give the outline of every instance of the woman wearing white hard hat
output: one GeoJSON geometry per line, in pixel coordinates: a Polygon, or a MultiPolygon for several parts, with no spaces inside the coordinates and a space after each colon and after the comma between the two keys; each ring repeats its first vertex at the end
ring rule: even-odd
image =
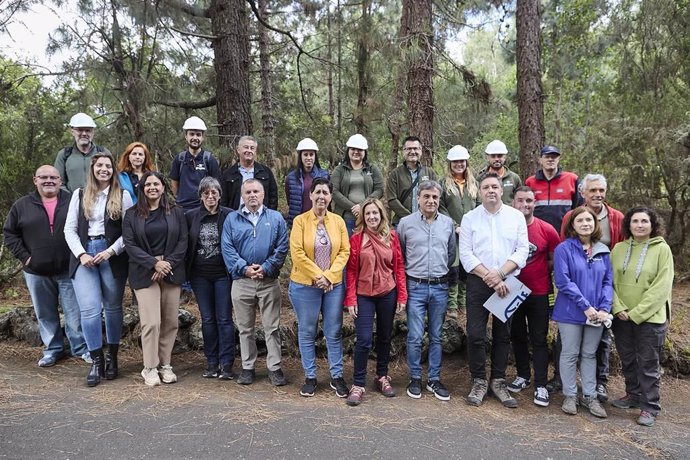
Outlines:
{"type": "MultiPolygon", "coordinates": [[[[469,151],[461,145],[455,145],[448,151],[447,160],[447,170],[442,184],[443,190],[440,207],[442,212],[452,218],[455,224],[458,235],[462,219],[465,214],[475,208],[478,194],[478,184],[469,166],[469,151]]],[[[457,314],[457,308],[465,308],[465,281],[466,275],[457,255],[452,268],[457,268],[458,276],[457,284],[450,282],[448,308],[450,315],[457,314]]]]}
{"type": "Polygon", "coordinates": [[[319,163],[318,154],[319,149],[317,144],[312,138],[304,138],[298,144],[296,149],[297,153],[297,166],[289,171],[286,176],[285,183],[285,194],[288,204],[287,225],[291,228],[293,219],[298,215],[308,211],[312,208],[312,202],[310,196],[311,185],[314,179],[319,178],[330,179],[328,171],[322,169],[319,163]]]}
{"type": "Polygon", "coordinates": [[[379,169],[374,165],[369,164],[367,160],[368,142],[362,134],[355,134],[349,138],[346,144],[347,152],[342,162],[334,170],[332,176],[334,209],[334,213],[344,218],[349,235],[351,236],[354,230],[356,219],[360,212],[360,205],[366,198],[382,198],[384,190],[384,184],[383,177],[379,169]]]}

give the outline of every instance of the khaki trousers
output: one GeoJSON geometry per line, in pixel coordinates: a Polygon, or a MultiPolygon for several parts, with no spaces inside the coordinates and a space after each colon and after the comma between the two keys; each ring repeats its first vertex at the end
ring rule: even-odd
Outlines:
{"type": "Polygon", "coordinates": [[[178,329],[178,314],[181,286],[162,282],[155,282],[145,289],[138,289],[134,291],[137,299],[140,318],[142,349],[145,368],[155,368],[161,365],[171,365],[171,356],[178,329]]]}
{"type": "Polygon", "coordinates": [[[281,363],[281,341],[279,327],[281,300],[281,291],[279,281],[275,279],[254,280],[247,278],[233,281],[231,293],[234,310],[236,318],[235,324],[239,332],[239,336],[243,369],[254,369],[257,356],[257,350],[255,332],[256,313],[257,305],[260,310],[267,348],[267,367],[270,372],[280,369],[281,363]]]}

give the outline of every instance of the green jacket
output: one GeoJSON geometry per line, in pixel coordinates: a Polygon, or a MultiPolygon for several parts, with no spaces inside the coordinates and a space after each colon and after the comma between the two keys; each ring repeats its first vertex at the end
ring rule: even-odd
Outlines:
{"type": "Polygon", "coordinates": [[[84,154],[73,144],[60,150],[57,155],[53,166],[58,170],[62,180],[62,188],[73,193],[76,189],[84,187],[90,170],[92,157],[99,153],[107,153],[112,155],[110,151],[105,148],[92,143],[91,147],[88,153],[84,154]]]}
{"type": "MultiPolygon", "coordinates": [[[[348,195],[349,195],[350,177],[352,169],[348,163],[342,163],[335,168],[331,176],[331,180],[333,187],[333,191],[334,213],[341,217],[356,204],[349,200],[348,195]]],[[[383,177],[379,169],[375,165],[365,164],[363,169],[365,193],[367,198],[382,198],[384,190],[384,184],[383,177]]]]}
{"type": "Polygon", "coordinates": [[[440,212],[452,218],[456,226],[462,225],[461,224],[462,219],[465,214],[474,209],[477,205],[477,198],[479,197],[472,198],[466,189],[463,196],[460,196],[457,185],[453,184],[454,190],[457,194],[451,192],[446,186],[444,178],[442,183],[443,191],[440,202],[440,212]]]}
{"type": "MultiPolygon", "coordinates": [[[[392,224],[397,224],[401,218],[411,214],[412,205],[414,198],[411,188],[413,182],[411,173],[404,163],[394,169],[388,176],[386,191],[388,199],[388,205],[393,214],[392,224]],[[400,200],[401,196],[410,189],[403,203],[400,200]]],[[[436,175],[433,169],[425,166],[419,165],[419,179],[418,184],[425,180],[436,180],[436,175]]]]}
{"type": "MultiPolygon", "coordinates": [[[[501,178],[502,182],[503,190],[502,200],[504,204],[511,205],[513,191],[517,188],[524,184],[523,183],[519,176],[514,172],[513,172],[506,166],[504,166],[504,174],[501,178]]],[[[480,178],[487,173],[488,167],[479,172],[477,177],[480,178]]]]}
{"type": "Polygon", "coordinates": [[[672,290],[674,274],[673,256],[670,248],[662,237],[654,237],[649,240],[649,247],[637,280],[636,270],[644,244],[637,243],[631,238],[615,245],[610,256],[614,274],[614,297],[612,311],[614,315],[622,311],[627,311],[630,318],[636,325],[646,322],[657,324],[664,324],[670,317],[672,290]],[[626,271],[623,273],[623,264],[631,244],[632,248],[626,271]]]}

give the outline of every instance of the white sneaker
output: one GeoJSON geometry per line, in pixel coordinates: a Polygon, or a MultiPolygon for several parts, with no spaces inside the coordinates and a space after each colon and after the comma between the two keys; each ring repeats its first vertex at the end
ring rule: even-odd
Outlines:
{"type": "Polygon", "coordinates": [[[148,386],[156,386],[161,384],[161,381],[158,372],[157,368],[144,368],[141,373],[141,374],[144,379],[145,384],[148,386]]]}
{"type": "Polygon", "coordinates": [[[177,382],[177,378],[176,374],[172,371],[172,366],[168,364],[169,365],[162,365],[159,371],[162,382],[167,384],[171,384],[177,382]]]}
{"type": "Polygon", "coordinates": [[[88,351],[81,355],[81,359],[86,363],[91,364],[93,361],[89,352],[88,351]]]}
{"type": "Polygon", "coordinates": [[[549,394],[548,390],[544,387],[537,387],[534,393],[534,398],[533,400],[534,404],[543,407],[548,407],[550,400],[549,394]]]}
{"type": "Polygon", "coordinates": [[[530,380],[517,376],[514,381],[507,385],[508,390],[514,393],[519,393],[524,389],[530,386],[531,383],[530,380]]]}

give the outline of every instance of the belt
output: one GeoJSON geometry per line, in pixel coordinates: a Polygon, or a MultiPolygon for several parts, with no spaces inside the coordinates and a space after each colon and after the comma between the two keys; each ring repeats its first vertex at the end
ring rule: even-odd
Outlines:
{"type": "Polygon", "coordinates": [[[408,275],[407,278],[408,280],[419,283],[433,285],[445,283],[448,281],[447,277],[433,278],[428,279],[418,278],[413,277],[408,275]]]}
{"type": "Polygon", "coordinates": [[[98,235],[96,236],[88,236],[89,240],[99,240],[107,238],[104,236],[106,235],[98,235]]]}

